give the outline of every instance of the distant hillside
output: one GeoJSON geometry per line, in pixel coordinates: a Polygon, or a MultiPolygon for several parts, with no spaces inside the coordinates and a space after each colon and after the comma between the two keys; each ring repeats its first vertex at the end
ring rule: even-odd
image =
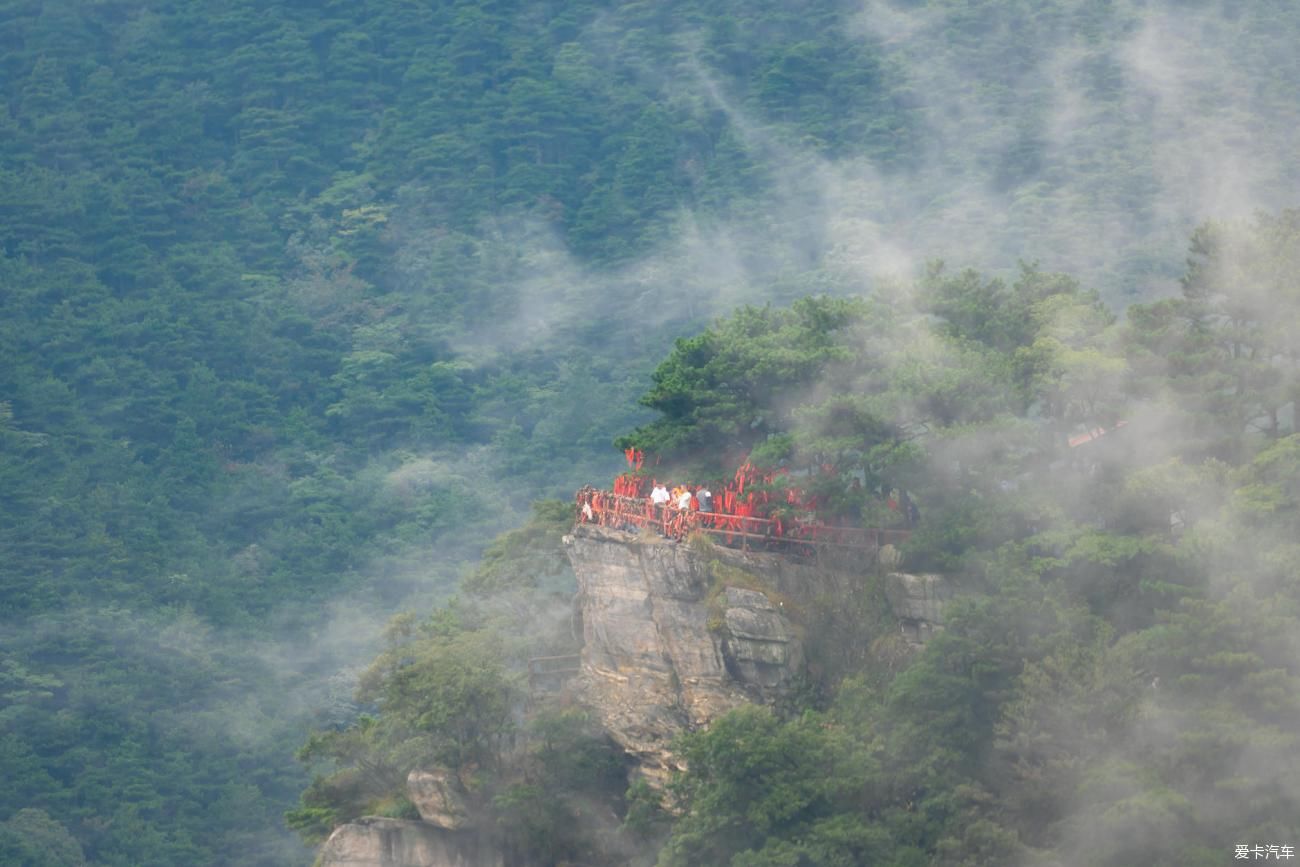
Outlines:
{"type": "Polygon", "coordinates": [[[618,464],[609,441],[649,418],[635,402],[673,342],[741,304],[872,292],[940,257],[1010,275],[1020,257],[1075,274],[1116,305],[1175,292],[1188,234],[1202,219],[1282,206],[1297,184],[1298,20],[1289,4],[928,2],[924,3],[330,2],[313,4],[0,1],[0,671],[0,846],[32,853],[48,831],[96,864],[217,864],[236,846],[243,864],[308,863],[308,854],[277,821],[306,780],[291,756],[306,727],[354,720],[353,669],[375,649],[377,626],[396,610],[441,602],[492,535],[521,521],[530,501],[609,474],[618,464]]]}

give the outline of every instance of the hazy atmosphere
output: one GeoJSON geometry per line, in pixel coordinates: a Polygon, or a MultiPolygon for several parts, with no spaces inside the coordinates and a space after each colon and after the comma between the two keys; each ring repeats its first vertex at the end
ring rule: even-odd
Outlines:
{"type": "MultiPolygon", "coordinates": [[[[412,771],[438,777],[460,862],[493,865],[1218,865],[1300,847],[1300,229],[1300,9],[1291,1],[937,0],[783,3],[324,0],[317,4],[0,0],[0,865],[311,865],[332,832],[378,815],[417,835],[438,824],[406,783],[412,771]],[[789,631],[788,666],[716,713],[673,707],[662,744],[609,709],[609,683],[638,680],[595,610],[595,568],[632,540],[700,573],[701,639],[743,681],[730,602],[748,593],[789,631]],[[768,552],[839,576],[803,596],[730,555],[717,532],[677,540],[574,526],[574,490],[663,481],[720,486],[753,465],[771,525],[888,530],[852,568],[810,545],[768,552]],[[540,697],[529,660],[581,658],[572,688],[540,697]],[[891,586],[942,586],[942,621],[907,616],[891,586]]],[[[682,696],[694,688],[669,661],[650,672],[682,696]]],[[[378,867],[440,867],[417,852],[378,867]]]]}

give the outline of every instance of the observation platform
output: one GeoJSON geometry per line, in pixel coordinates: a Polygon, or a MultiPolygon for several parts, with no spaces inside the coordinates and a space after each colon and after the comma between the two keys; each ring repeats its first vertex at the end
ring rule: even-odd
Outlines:
{"type": "Polygon", "coordinates": [[[773,551],[813,551],[824,547],[875,551],[887,544],[899,545],[910,537],[910,530],[898,529],[846,527],[795,519],[786,520],[695,509],[683,509],[669,504],[655,505],[646,497],[630,497],[585,486],[576,493],[576,521],[580,524],[592,524],[634,532],[649,530],[670,539],[682,540],[694,532],[702,533],[722,544],[747,550],[751,548],[773,551]]]}

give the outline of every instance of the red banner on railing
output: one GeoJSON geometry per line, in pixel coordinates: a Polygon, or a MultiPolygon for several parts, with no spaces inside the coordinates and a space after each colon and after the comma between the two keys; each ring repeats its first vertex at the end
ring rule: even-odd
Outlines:
{"type": "Polygon", "coordinates": [[[585,487],[576,494],[577,521],[628,530],[650,528],[669,538],[680,540],[696,530],[724,539],[728,545],[739,539],[744,545],[751,541],[769,543],[779,547],[781,543],[801,543],[870,549],[906,541],[911,534],[908,530],[894,529],[838,527],[807,520],[757,517],[753,513],[755,506],[748,502],[735,503],[734,498],[723,498],[723,510],[707,512],[692,508],[680,508],[670,502],[656,504],[646,497],[632,496],[585,487]]]}

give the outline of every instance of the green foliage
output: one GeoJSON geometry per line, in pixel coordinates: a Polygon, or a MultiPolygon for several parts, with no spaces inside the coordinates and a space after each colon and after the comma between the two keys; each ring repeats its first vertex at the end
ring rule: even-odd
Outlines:
{"type": "Polygon", "coordinates": [[[543,708],[529,722],[529,732],[541,776],[552,791],[575,793],[580,792],[603,793],[620,788],[624,778],[623,758],[620,752],[608,739],[589,713],[577,708],[543,708]]]}
{"type": "Polygon", "coordinates": [[[420,623],[411,617],[398,617],[389,626],[389,646],[360,678],[357,700],[377,710],[342,727],[314,732],[298,752],[299,760],[319,770],[300,798],[300,807],[285,814],[287,824],[310,842],[320,842],[335,826],[366,814],[407,816],[412,809],[406,799],[406,780],[410,771],[436,765],[453,769],[496,769],[515,731],[513,712],[518,695],[517,680],[504,669],[500,639],[492,631],[465,629],[452,610],[443,610],[442,615],[420,623]]]}
{"type": "MultiPolygon", "coordinates": [[[[984,577],[993,550],[1062,516],[1108,527],[1020,553],[1100,613],[1138,597],[1120,631],[1156,629],[1157,613],[1249,575],[1284,613],[1298,575],[1288,434],[1294,433],[1295,213],[1206,226],[1195,235],[1182,297],[1132,309],[1121,345],[1096,301],[1069,279],[1028,268],[1010,278],[935,271],[922,280],[922,310],[818,296],[787,309],[751,308],[680,344],[662,365],[642,414],[633,405],[657,356],[719,309],[687,262],[637,259],[697,234],[743,291],[778,300],[861,291],[856,264],[830,240],[860,233],[824,196],[887,202],[890,183],[912,186],[930,214],[963,210],[962,190],[992,190],[1005,204],[1006,243],[986,258],[1006,262],[1032,241],[1085,262],[1114,292],[1149,293],[1149,277],[1170,277],[1166,208],[1144,205],[1171,161],[1134,118],[1123,61],[1142,22],[1131,3],[931,3],[890,36],[851,3],[697,3],[220,4],[189,0],[150,8],[118,3],[6,3],[0,70],[0,667],[0,862],[142,864],[307,863],[273,823],[307,781],[289,755],[311,723],[328,728],[309,751],[329,765],[290,821],[314,835],[362,809],[405,810],[391,790],[413,755],[486,762],[509,734],[502,717],[525,644],[569,650],[564,628],[539,637],[517,627],[569,587],[554,543],[568,507],[546,505],[520,533],[497,542],[465,586],[477,604],[453,604],[404,637],[367,680],[368,723],[345,701],[309,721],[332,673],[358,651],[336,644],[325,602],[345,593],[387,612],[444,597],[523,504],[607,475],[618,463],[606,444],[621,429],[672,459],[728,470],[743,451],[802,472],[829,462],[842,472],[809,483],[831,515],[880,522],[890,488],[910,490],[924,511],[911,562],[984,577]],[[1118,420],[1126,390],[1169,411],[1164,430],[1195,477],[1089,484],[1067,505],[1046,498],[1070,430],[1118,420]],[[1265,440],[1273,443],[1228,498],[1204,455],[1245,466],[1265,440]],[[1064,89],[1083,109],[1063,148],[1049,114],[1064,89]],[[1172,503],[1188,530],[1175,544],[1158,524],[1172,503]],[[1008,420],[1046,419],[1046,436],[1027,435],[1008,420]],[[933,159],[952,123],[963,146],[933,159]],[[1096,242],[1087,226],[1122,229],[1096,242]]],[[[1181,82],[1191,103],[1252,141],[1291,140],[1295,18],[1280,4],[1254,4],[1221,19],[1186,15],[1242,66],[1181,82]]],[[[885,857],[902,864],[963,848],[992,862],[1004,838],[972,794],[968,824],[942,830],[928,816],[885,857]]],[[[774,864],[878,851],[838,814],[743,857],[774,864]]],[[[1188,688],[1240,676],[1260,702],[1281,701],[1291,670],[1256,648],[1241,648],[1178,676],[1188,688]]],[[[1136,813],[1162,823],[1196,800],[1169,780],[1133,795],[1136,813]]],[[[528,792],[509,802],[528,815],[563,815],[528,792]]],[[[952,663],[935,695],[971,698],[952,663]]],[[[1184,730],[1227,749],[1224,731],[1202,719],[1184,730]]],[[[1130,784],[1122,763],[1112,763],[1095,792],[1130,784]]],[[[1244,729],[1262,741],[1286,742],[1285,723],[1244,729]]],[[[1189,609],[1189,633],[1204,632],[1213,609],[1189,609]]],[[[912,829],[904,795],[879,802],[912,829]]]]}
{"type": "Polygon", "coordinates": [[[486,548],[476,569],[463,583],[463,589],[470,594],[488,596],[520,589],[547,588],[572,585],[572,573],[563,549],[562,537],[573,525],[573,507],[563,501],[552,500],[533,503],[530,521],[522,527],[504,533],[486,548]]]}
{"type": "Polygon", "coordinates": [[[1294,419],[1287,421],[1288,409],[1300,393],[1300,373],[1291,346],[1300,315],[1300,286],[1294,271],[1300,246],[1300,212],[1288,210],[1276,215],[1259,215],[1251,222],[1204,224],[1193,234],[1181,297],[1134,308],[1127,336],[1138,389],[1165,404],[1177,425],[1179,442],[1191,456],[1208,454],[1237,461],[1250,453],[1249,439],[1262,436],[1272,440],[1294,431],[1294,419]]]}
{"type": "Polygon", "coordinates": [[[5,863],[19,867],[83,867],[87,863],[80,845],[66,829],[40,809],[25,809],[17,812],[6,821],[0,824],[0,855],[5,863]]]}
{"type": "Polygon", "coordinates": [[[540,859],[546,864],[566,861],[578,854],[580,842],[570,814],[562,803],[538,786],[530,784],[516,784],[508,788],[493,801],[506,845],[523,857],[540,859]]]}
{"type": "Polygon", "coordinates": [[[608,843],[598,833],[599,817],[593,811],[618,799],[625,784],[623,757],[584,710],[555,706],[542,708],[530,721],[528,729],[529,752],[517,767],[523,773],[522,780],[508,784],[491,799],[501,845],[521,859],[557,863],[569,860],[596,859],[602,862],[610,856],[599,850],[608,843]]]}
{"type": "Polygon", "coordinates": [[[1300,435],[1293,434],[1275,442],[1257,454],[1245,472],[1246,484],[1237,491],[1237,507],[1248,520],[1278,527],[1291,523],[1300,507],[1300,435]]]}
{"type": "Polygon", "coordinates": [[[494,765],[513,728],[511,709],[515,686],[503,667],[495,635],[469,632],[448,635],[426,634],[404,636],[373,662],[360,681],[357,697],[363,702],[376,704],[383,711],[384,729],[381,733],[390,749],[418,749],[426,759],[455,768],[469,764],[494,765]]]}
{"type": "Polygon", "coordinates": [[[661,413],[663,417],[618,441],[619,447],[634,446],[674,461],[694,460],[715,461],[745,454],[772,435],[782,435],[790,422],[781,409],[798,390],[808,388],[832,362],[850,357],[839,339],[866,318],[870,308],[860,301],[810,297],[796,303],[790,310],[744,308],[698,337],[678,340],[670,356],[653,373],[653,387],[639,402],[661,413]]]}
{"type": "Polygon", "coordinates": [[[660,865],[804,863],[802,858],[813,858],[815,863],[844,864],[868,862],[887,851],[878,833],[837,820],[836,812],[855,799],[872,767],[871,759],[857,750],[843,732],[812,713],[784,724],[765,709],[747,706],[715,721],[708,731],[684,736],[679,749],[690,770],[676,781],[671,792],[686,807],[660,857],[660,865]]]}
{"type": "Polygon", "coordinates": [[[823,518],[861,520],[868,526],[901,525],[910,519],[884,507],[891,490],[907,491],[936,520],[924,522],[909,549],[915,566],[951,570],[971,547],[991,548],[1022,533],[1037,506],[1007,492],[1031,469],[1062,458],[1068,437],[1082,427],[1114,426],[1123,413],[1126,364],[1115,339],[1114,318],[1095,296],[1070,278],[1025,265],[1012,285],[968,271],[950,276],[936,263],[909,293],[899,288],[897,295],[916,299],[921,308],[861,299],[806,298],[786,311],[746,308],[691,340],[681,340],[654,375],[654,386],[641,400],[661,417],[617,442],[635,445],[689,471],[718,473],[719,465],[744,459],[795,471],[776,484],[795,484],[815,498],[823,518]]]}
{"type": "Polygon", "coordinates": [[[544,851],[556,858],[575,857],[595,844],[575,819],[589,799],[617,798],[625,784],[622,757],[588,716],[577,709],[543,705],[532,710],[522,731],[517,724],[525,699],[522,665],[530,655],[572,652],[567,625],[570,588],[555,586],[563,557],[560,536],[572,526],[572,508],[561,501],[536,502],[530,523],[502,534],[490,545],[478,570],[465,577],[466,598],[455,598],[425,619],[408,612],[391,619],[386,632],[388,646],[359,678],[355,700],[372,711],[329,729],[314,732],[298,752],[298,759],[317,771],[296,809],[285,813],[286,823],[310,843],[320,842],[337,825],[367,814],[415,817],[406,795],[406,779],[412,770],[440,767],[467,783],[474,808],[500,825],[494,843],[522,853],[544,851]],[[549,609],[556,596],[564,603],[549,609]]]}
{"type": "Polygon", "coordinates": [[[625,798],[627,805],[623,828],[641,845],[660,837],[669,825],[671,817],[664,809],[662,796],[643,778],[634,781],[627,791],[625,798]]]}
{"type": "Polygon", "coordinates": [[[922,305],[942,319],[942,329],[949,336],[982,344],[994,350],[1008,354],[1032,344],[1042,323],[1033,314],[1036,305],[1056,294],[1076,294],[1080,287],[1065,275],[1045,275],[1023,264],[1020,279],[1010,287],[998,278],[988,279],[970,268],[956,274],[947,274],[941,262],[930,265],[920,287],[922,305]]]}

